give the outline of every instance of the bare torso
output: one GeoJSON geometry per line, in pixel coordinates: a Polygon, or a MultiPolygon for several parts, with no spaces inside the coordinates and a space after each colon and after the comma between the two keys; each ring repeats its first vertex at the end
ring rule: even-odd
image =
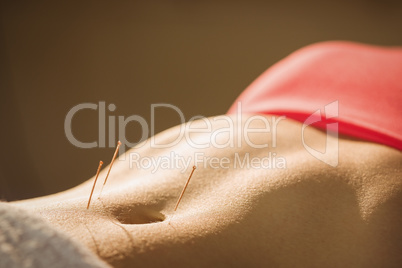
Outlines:
{"type": "MultiPolygon", "coordinates": [[[[174,147],[162,149],[151,148],[150,141],[140,148],[129,151],[125,160],[116,161],[101,197],[97,198],[107,170],[103,169],[90,208],[86,207],[93,179],[65,192],[45,197],[14,203],[40,214],[51,223],[91,249],[103,259],[117,267],[132,267],[143,265],[150,267],[172,266],[179,267],[233,266],[314,267],[357,267],[402,266],[402,212],[402,155],[398,150],[368,142],[340,138],[337,153],[327,157],[339,159],[339,165],[333,167],[313,157],[302,144],[301,129],[303,124],[290,120],[284,120],[277,125],[276,144],[274,148],[274,137],[265,133],[251,133],[250,138],[254,144],[269,144],[267,148],[253,148],[243,138],[240,147],[236,141],[234,147],[195,149],[184,139],[174,147]],[[129,153],[136,153],[136,157],[152,157],[156,159],[173,159],[172,153],[191,159],[188,169],[166,165],[155,170],[138,167],[129,153]],[[218,161],[227,158],[222,166],[217,162],[204,164],[200,161],[177,210],[174,214],[174,207],[193,165],[196,152],[201,157],[217,157],[218,161]],[[247,166],[247,160],[256,159],[253,165],[247,166]],[[256,163],[265,157],[265,163],[256,163]]],[[[325,132],[310,128],[305,134],[304,139],[311,148],[323,149],[326,141],[325,132]]],[[[156,136],[158,143],[174,140],[180,129],[179,125],[156,136]]],[[[210,133],[193,134],[192,140],[201,142],[212,138],[210,133]]],[[[213,129],[227,126],[225,122],[210,118],[213,129]]],[[[228,134],[223,132],[215,139],[221,144],[225,142],[228,134]]],[[[233,140],[239,141],[236,133],[233,140]]]]}

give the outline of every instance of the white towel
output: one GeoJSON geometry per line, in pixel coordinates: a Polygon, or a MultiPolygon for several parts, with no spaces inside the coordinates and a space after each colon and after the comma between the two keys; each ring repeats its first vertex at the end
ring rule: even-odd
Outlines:
{"type": "Polygon", "coordinates": [[[66,235],[55,229],[38,217],[29,212],[6,203],[0,202],[0,268],[7,268],[50,267],[54,268],[69,267],[75,267],[106,268],[110,266],[104,262],[86,248],[69,239],[66,235]]]}

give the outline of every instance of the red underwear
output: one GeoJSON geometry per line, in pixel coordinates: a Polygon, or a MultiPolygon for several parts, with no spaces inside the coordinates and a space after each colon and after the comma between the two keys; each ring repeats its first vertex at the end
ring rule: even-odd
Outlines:
{"type": "Polygon", "coordinates": [[[400,119],[402,100],[402,47],[382,47],[346,42],[324,42],[305,47],[293,53],[267,70],[250,85],[238,98],[229,110],[227,114],[235,114],[240,101],[241,103],[241,113],[284,115],[288,118],[303,122],[313,115],[317,115],[321,117],[313,126],[325,129],[329,118],[331,122],[337,122],[338,132],[361,139],[386,145],[402,150],[402,123],[400,119]]]}

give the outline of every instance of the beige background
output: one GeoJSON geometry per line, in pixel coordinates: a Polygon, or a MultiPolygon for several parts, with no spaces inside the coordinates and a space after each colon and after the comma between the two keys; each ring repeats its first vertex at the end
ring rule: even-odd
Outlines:
{"type": "MultiPolygon", "coordinates": [[[[265,69],[298,48],[314,42],[328,40],[349,40],[382,45],[402,45],[402,1],[334,1],[323,4],[324,1],[254,1],[147,1],[67,1],[61,3],[54,1],[1,1],[0,50],[1,129],[0,198],[11,200],[53,193],[76,185],[94,175],[99,159],[109,162],[115,148],[79,149],[69,143],[64,133],[64,119],[69,109],[80,103],[105,101],[116,105],[116,111],[107,113],[113,116],[138,114],[149,120],[151,103],[165,102],[177,105],[188,118],[199,114],[207,116],[225,113],[238,94],[265,69]]],[[[96,111],[85,111],[74,119],[73,132],[80,140],[91,141],[97,138],[98,121],[96,111]]],[[[157,113],[156,129],[160,131],[178,123],[178,116],[172,112],[157,113]]],[[[139,138],[140,128],[133,123],[127,129],[127,136],[132,142],[139,138]]]]}

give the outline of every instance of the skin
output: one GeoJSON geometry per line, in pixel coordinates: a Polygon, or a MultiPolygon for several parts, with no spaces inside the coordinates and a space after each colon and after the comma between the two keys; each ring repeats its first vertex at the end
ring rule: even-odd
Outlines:
{"type": "MultiPolygon", "coordinates": [[[[218,148],[196,149],[191,147],[186,140],[181,140],[176,146],[162,149],[151,148],[149,140],[140,148],[128,152],[125,160],[116,160],[100,200],[98,196],[107,168],[101,171],[90,208],[86,209],[94,178],[70,190],[58,194],[14,203],[40,215],[54,226],[89,248],[114,267],[205,267],[209,266],[230,267],[258,266],[287,267],[402,267],[402,212],[402,156],[398,150],[382,145],[343,137],[339,138],[339,164],[335,168],[313,157],[302,144],[301,132],[302,124],[286,118],[277,124],[276,147],[272,147],[273,135],[265,133],[249,133],[250,140],[257,144],[268,143],[269,148],[257,149],[247,144],[241,134],[242,144],[233,148],[218,148]],[[251,168],[243,167],[215,168],[198,164],[177,211],[172,211],[192,169],[192,163],[184,173],[178,168],[160,169],[154,173],[147,169],[130,168],[128,154],[135,152],[145,156],[169,156],[171,150],[183,156],[194,156],[194,152],[202,152],[205,156],[227,157],[233,162],[234,153],[241,155],[249,153],[251,157],[264,157],[270,151],[286,159],[286,168],[251,168]]],[[[324,150],[326,133],[308,126],[304,137],[307,144],[316,150],[324,150]]],[[[180,131],[179,126],[156,135],[157,144],[175,139],[180,131]]],[[[214,130],[229,126],[217,117],[209,119],[214,130]]],[[[193,141],[210,140],[211,133],[192,134],[193,141]]],[[[193,122],[192,127],[205,128],[205,122],[193,122]]],[[[244,125],[247,117],[242,120],[232,118],[236,125],[244,125]]],[[[262,128],[262,121],[255,120],[251,126],[262,128]]],[[[221,133],[218,140],[223,143],[229,134],[221,133]]],[[[328,158],[335,159],[338,155],[331,153],[328,158]]],[[[264,117],[271,122],[271,116],[264,117]]]]}

